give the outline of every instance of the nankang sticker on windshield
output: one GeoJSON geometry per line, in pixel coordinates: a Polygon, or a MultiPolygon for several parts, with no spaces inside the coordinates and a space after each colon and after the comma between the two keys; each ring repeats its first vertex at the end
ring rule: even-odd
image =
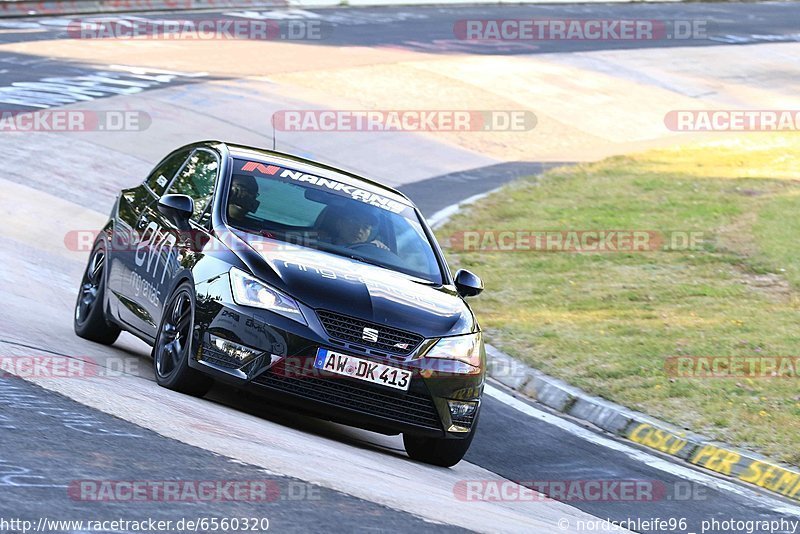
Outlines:
{"type": "Polygon", "coordinates": [[[383,196],[357,187],[345,184],[332,179],[320,177],[271,165],[251,161],[245,163],[241,169],[244,173],[256,171],[261,174],[286,178],[299,182],[304,182],[319,188],[342,193],[344,195],[348,195],[353,199],[396,213],[400,213],[406,209],[406,205],[383,196]]]}

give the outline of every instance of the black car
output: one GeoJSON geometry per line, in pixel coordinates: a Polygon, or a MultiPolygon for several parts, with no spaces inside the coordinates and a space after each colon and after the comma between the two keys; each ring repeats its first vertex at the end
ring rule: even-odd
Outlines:
{"type": "Polygon", "coordinates": [[[278,152],[210,141],[184,146],[163,159],[140,186],[121,191],[108,221],[95,242],[82,282],[73,325],[79,337],[110,345],[124,329],[151,344],[156,379],[161,386],[202,397],[217,379],[323,418],[388,434],[402,434],[410,458],[448,467],[462,459],[475,433],[485,376],[485,354],[480,327],[465,298],[482,292],[482,280],[466,270],[451,274],[433,234],[415,205],[398,191],[339,169],[278,152]]]}

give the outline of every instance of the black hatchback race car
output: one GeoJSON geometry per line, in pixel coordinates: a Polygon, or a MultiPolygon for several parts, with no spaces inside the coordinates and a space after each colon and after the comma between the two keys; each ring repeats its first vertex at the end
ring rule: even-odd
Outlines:
{"type": "Polygon", "coordinates": [[[323,418],[388,434],[402,434],[409,457],[441,466],[455,465],[467,451],[475,431],[485,377],[485,354],[480,327],[465,298],[482,292],[482,280],[464,269],[452,277],[438,244],[419,211],[405,195],[380,184],[323,164],[276,152],[210,141],[182,147],[163,159],[140,186],[121,191],[110,218],[96,240],[80,286],[73,326],[80,337],[110,345],[124,329],[151,344],[156,380],[164,387],[201,397],[217,379],[323,418]]]}

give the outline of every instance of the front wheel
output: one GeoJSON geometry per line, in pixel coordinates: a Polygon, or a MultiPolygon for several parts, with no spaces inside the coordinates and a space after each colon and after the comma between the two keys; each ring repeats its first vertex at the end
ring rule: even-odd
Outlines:
{"type": "Polygon", "coordinates": [[[430,464],[443,467],[452,467],[462,460],[470,446],[476,430],[477,422],[477,417],[466,439],[458,439],[430,438],[403,434],[403,442],[407,453],[411,459],[430,464]]]}
{"type": "Polygon", "coordinates": [[[120,329],[106,320],[104,308],[104,295],[106,284],[106,273],[107,255],[104,241],[98,241],[95,245],[83,275],[74,313],[74,331],[80,337],[109,346],[114,343],[120,334],[120,329]]]}
{"type": "Polygon", "coordinates": [[[202,397],[213,387],[213,379],[189,367],[188,361],[192,354],[194,343],[194,316],[195,308],[194,289],[190,283],[184,282],[176,290],[165,306],[163,315],[152,353],[156,381],[160,386],[194,396],[202,397]]]}

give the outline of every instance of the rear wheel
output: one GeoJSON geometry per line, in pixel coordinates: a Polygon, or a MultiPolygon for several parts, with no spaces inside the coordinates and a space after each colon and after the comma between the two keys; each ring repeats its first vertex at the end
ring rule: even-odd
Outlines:
{"type": "Polygon", "coordinates": [[[101,344],[110,345],[114,343],[120,334],[120,329],[106,320],[104,306],[104,295],[106,280],[105,272],[107,255],[104,241],[98,241],[93,250],[82,278],[74,314],[74,331],[78,336],[101,344]]]}
{"type": "Polygon", "coordinates": [[[190,395],[201,397],[207,393],[213,385],[213,379],[191,368],[188,363],[195,345],[194,338],[194,316],[195,310],[194,289],[190,283],[184,282],[176,290],[166,305],[152,353],[157,384],[164,387],[190,395]]]}
{"type": "Polygon", "coordinates": [[[477,424],[477,416],[467,437],[459,439],[429,438],[403,434],[404,446],[409,457],[418,461],[442,467],[452,467],[462,460],[470,446],[473,439],[477,424]]]}

